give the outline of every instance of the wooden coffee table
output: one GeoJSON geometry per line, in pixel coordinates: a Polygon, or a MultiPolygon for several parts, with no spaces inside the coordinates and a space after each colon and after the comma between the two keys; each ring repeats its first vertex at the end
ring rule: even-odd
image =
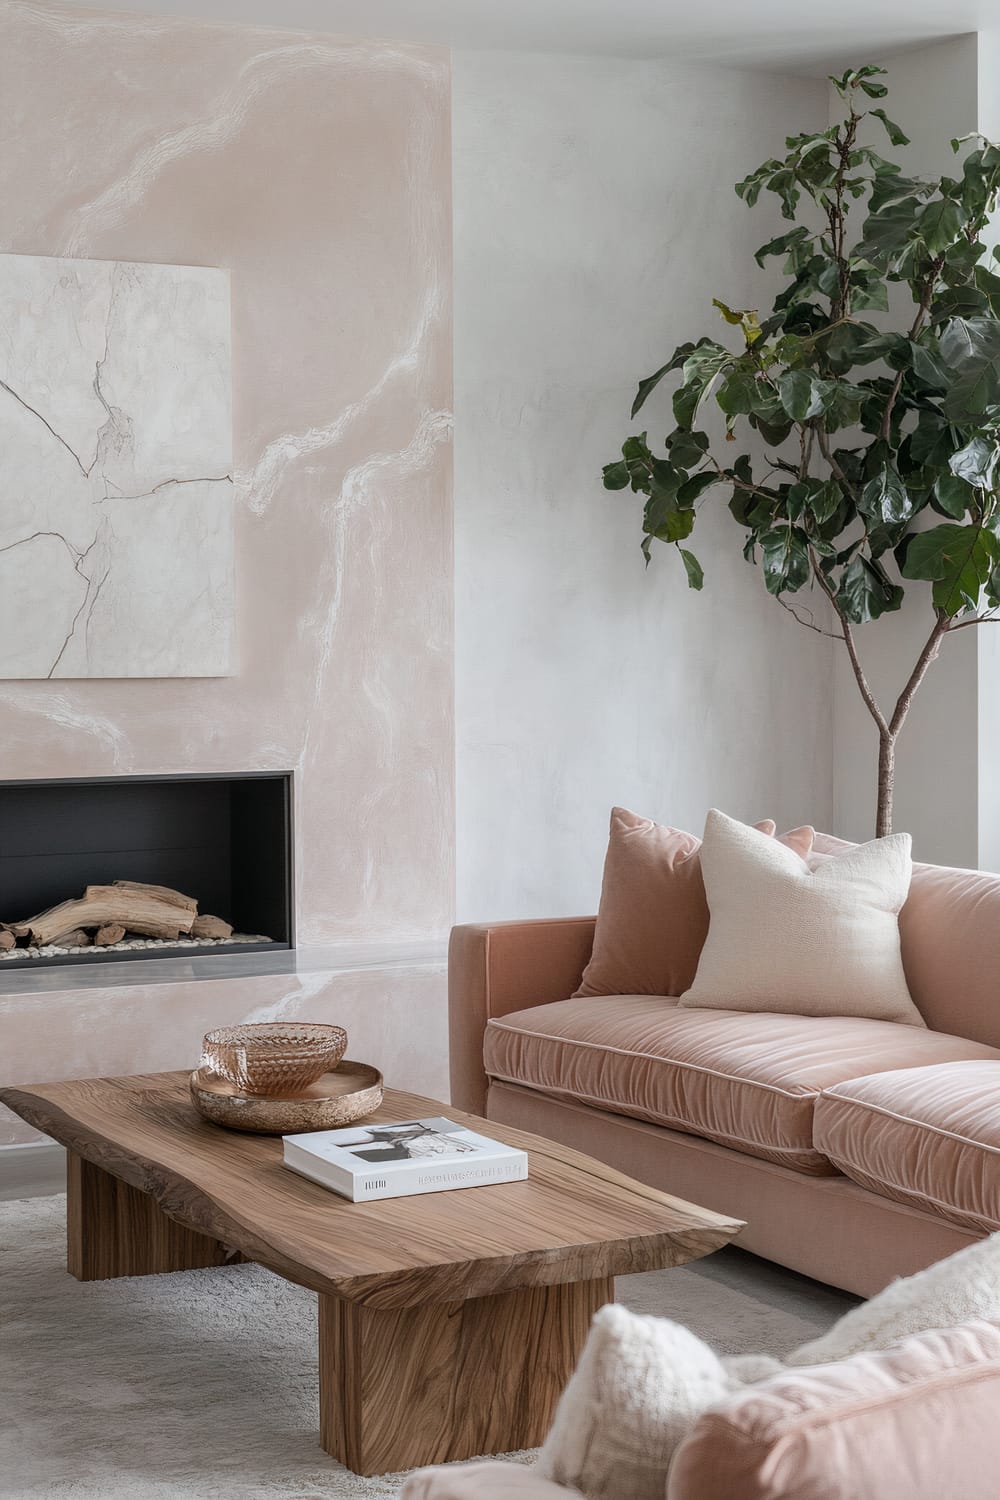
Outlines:
{"type": "Polygon", "coordinates": [[[355,1205],[283,1167],[281,1139],[230,1132],[204,1122],[189,1101],[187,1072],[2,1088],[3,1103],[68,1148],[68,1270],[80,1280],[151,1274],[250,1260],[318,1293],[321,1444],[352,1470],[365,1475],[535,1446],[542,1441],[596,1310],[614,1297],[614,1276],[674,1266],[710,1253],[734,1238],[742,1224],[647,1187],[580,1153],[522,1131],[479,1119],[435,1100],[388,1089],[374,1122],[443,1115],[530,1152],[527,1181],[355,1205]]]}

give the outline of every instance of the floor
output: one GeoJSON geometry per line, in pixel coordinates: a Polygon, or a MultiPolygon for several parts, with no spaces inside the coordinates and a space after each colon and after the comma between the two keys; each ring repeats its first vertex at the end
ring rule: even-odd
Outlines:
{"type": "MultiPolygon", "coordinates": [[[[330,1497],[395,1497],[403,1476],[361,1480],[332,1461],[318,1445],[314,1296],[253,1265],[81,1285],[64,1270],[65,1200],[61,1195],[0,1203],[0,1495],[6,1500],[232,1500],[326,1500],[330,1497]]],[[[828,1327],[855,1300],[731,1248],[689,1267],[620,1279],[616,1294],[630,1308],[682,1320],[723,1353],[764,1352],[782,1354],[828,1327]]]]}

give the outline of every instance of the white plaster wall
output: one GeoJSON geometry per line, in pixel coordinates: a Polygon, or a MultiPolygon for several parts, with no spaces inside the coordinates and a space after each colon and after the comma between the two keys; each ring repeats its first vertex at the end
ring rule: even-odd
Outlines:
{"type": "MultiPolygon", "coordinates": [[[[773,207],[747,212],[730,185],[776,149],[789,131],[826,123],[826,86],[810,81],[627,61],[458,52],[453,59],[453,184],[455,221],[456,583],[459,921],[596,910],[609,807],[615,802],[698,831],[713,803],[738,816],[830,824],[832,644],[800,628],[776,606],[740,553],[740,534],[718,498],[693,541],[708,579],[703,595],[687,592],[678,556],[659,547],[647,573],[640,555],[639,498],[603,491],[600,466],[618,455],[637,379],[655,369],[682,339],[724,331],[710,303],[714,294],[739,307],[765,301],[766,286],[751,252],[775,231],[773,207]]],[[[638,422],[660,440],[673,425],[667,397],[652,400],[638,422]]]]}
{"type": "MultiPolygon", "coordinates": [[[[897,755],[894,829],[912,832],[917,859],[974,867],[979,861],[979,743],[977,729],[979,674],[977,631],[969,630],[947,640],[921,688],[900,737],[897,755]]],[[[890,148],[873,133],[873,142],[908,170],[929,176],[954,170],[956,162],[949,140],[977,129],[979,46],[974,34],[883,58],[890,93],[884,107],[912,139],[909,148],[890,148]]],[[[835,695],[834,820],[838,834],[863,840],[874,835],[878,734],[863,705],[847,659],[838,652],[835,695]]],[[[933,622],[926,585],[908,583],[902,611],[858,630],[859,649],[880,704],[891,707],[909,674],[933,622]]],[[[901,300],[899,317],[909,322],[913,314],[909,300],[901,300]]],[[[837,118],[835,97],[830,118],[837,118]]]]}

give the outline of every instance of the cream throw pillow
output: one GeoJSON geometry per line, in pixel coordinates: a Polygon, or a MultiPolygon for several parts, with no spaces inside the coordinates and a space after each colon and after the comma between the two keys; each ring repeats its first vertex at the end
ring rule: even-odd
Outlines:
{"type": "Polygon", "coordinates": [[[858,845],[812,869],[791,849],[714,809],[709,813],[700,854],[711,922],[693,984],[678,1001],[681,1007],[877,1019],[921,1026],[925,1024],[909,994],[901,960],[898,914],[908,894],[911,873],[910,836],[901,833],[858,845]]]}
{"type": "Polygon", "coordinates": [[[592,1500],[663,1500],[670,1460],[697,1417],[712,1404],[742,1389],[743,1381],[729,1374],[719,1357],[694,1333],[664,1318],[635,1314],[613,1303],[598,1311],[576,1369],[561,1397],[551,1429],[540,1452],[535,1472],[549,1481],[569,1487],[592,1500]]]}

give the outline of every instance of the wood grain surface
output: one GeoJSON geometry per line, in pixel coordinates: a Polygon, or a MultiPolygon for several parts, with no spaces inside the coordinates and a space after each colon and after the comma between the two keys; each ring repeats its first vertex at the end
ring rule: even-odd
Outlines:
{"type": "Polygon", "coordinates": [[[681,1264],[709,1253],[731,1240],[743,1225],[634,1181],[585,1155],[514,1128],[477,1119],[431,1098],[389,1090],[371,1121],[389,1122],[441,1114],[530,1152],[527,1181],[383,1201],[353,1204],[283,1167],[281,1140],[219,1129],[200,1118],[189,1099],[187,1071],[131,1077],[69,1081],[0,1090],[5,1105],[85,1160],[153,1199],[166,1217],[312,1289],[375,1309],[389,1310],[488,1296],[525,1288],[589,1281],[681,1264]]]}
{"type": "Polygon", "coordinates": [[[319,1297],[320,1438],[325,1449],[357,1473],[369,1475],[539,1446],[547,1433],[559,1397],[575,1365],[595,1312],[615,1297],[612,1278],[567,1285],[540,1287],[481,1298],[388,1311],[372,1309],[332,1296],[319,1297]]]}
{"type": "Polygon", "coordinates": [[[185,1227],[164,1215],[153,1198],[70,1151],[67,1157],[67,1270],[79,1280],[91,1281],[224,1265],[243,1258],[220,1242],[185,1227]]]}

